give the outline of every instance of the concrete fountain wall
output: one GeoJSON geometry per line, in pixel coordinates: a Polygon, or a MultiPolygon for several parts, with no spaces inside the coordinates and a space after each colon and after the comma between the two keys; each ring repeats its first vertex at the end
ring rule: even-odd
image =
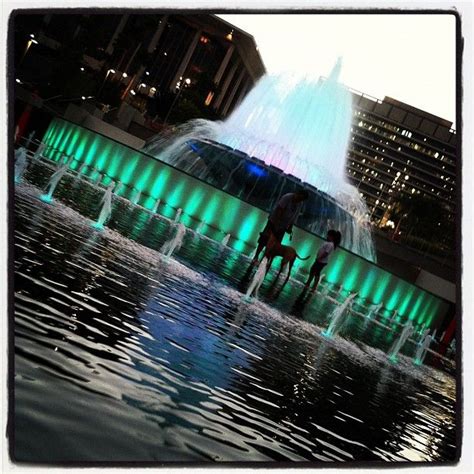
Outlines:
{"type": "MultiPolygon", "coordinates": [[[[125,184],[117,193],[131,200],[140,190],[139,205],[151,210],[157,199],[161,199],[160,213],[171,218],[179,207],[183,210],[181,221],[188,227],[196,229],[200,222],[205,221],[202,234],[219,241],[227,234],[231,235],[229,246],[248,255],[254,251],[257,238],[268,217],[266,212],[173,167],[153,157],[85,128],[61,119],[53,119],[42,141],[48,146],[43,153],[45,157],[58,162],[64,154],[73,157],[69,167],[76,170],[84,163],[90,166],[83,173],[93,178],[103,173],[102,183],[107,186],[111,180],[125,184]]],[[[390,319],[394,311],[398,310],[397,319],[402,322],[408,319],[418,326],[436,327],[450,309],[448,302],[390,273],[376,265],[340,247],[333,256],[325,271],[327,281],[351,292],[356,292],[369,303],[377,304],[382,303],[385,308],[384,318],[390,319]]],[[[324,240],[319,236],[295,227],[291,245],[295,247],[300,255],[315,255],[324,240]]],[[[296,262],[293,274],[298,270],[304,278],[315,258],[296,262]]]]}

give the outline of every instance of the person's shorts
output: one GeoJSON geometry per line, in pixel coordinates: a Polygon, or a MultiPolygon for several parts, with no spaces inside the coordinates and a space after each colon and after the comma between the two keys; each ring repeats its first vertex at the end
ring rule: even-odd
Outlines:
{"type": "Polygon", "coordinates": [[[264,228],[261,233],[260,231],[260,236],[258,242],[258,243],[262,245],[266,245],[270,236],[270,233],[273,233],[274,236],[277,241],[281,243],[283,239],[285,232],[284,230],[276,230],[273,225],[269,220],[264,228]]]}
{"type": "Polygon", "coordinates": [[[312,266],[309,274],[318,275],[320,274],[322,270],[327,264],[325,263],[318,262],[316,261],[312,266]]]}

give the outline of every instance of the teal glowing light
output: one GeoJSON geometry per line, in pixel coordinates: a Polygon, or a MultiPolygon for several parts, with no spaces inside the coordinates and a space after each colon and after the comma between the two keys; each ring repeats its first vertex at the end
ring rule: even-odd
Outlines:
{"type": "Polygon", "coordinates": [[[361,272],[361,263],[359,262],[354,262],[354,263],[348,271],[343,281],[343,286],[346,291],[352,291],[356,288],[357,280],[361,272]]]}
{"type": "MultiPolygon", "coordinates": [[[[75,169],[85,163],[91,166],[82,171],[89,177],[97,176],[97,170],[104,174],[102,182],[109,185],[110,180],[123,183],[116,194],[129,198],[136,196],[137,189],[141,191],[140,203],[151,210],[159,198],[161,202],[159,212],[172,219],[179,207],[183,210],[182,221],[195,229],[203,220],[206,224],[205,235],[220,241],[227,234],[231,235],[230,246],[240,252],[250,253],[254,251],[259,233],[264,227],[268,214],[262,210],[176,169],[167,164],[84,128],[55,118],[46,132],[43,141],[46,145],[44,156],[54,161],[59,161],[59,150],[64,150],[66,154],[76,159],[70,166],[75,169]]],[[[419,324],[433,325],[450,309],[446,302],[399,278],[342,248],[337,248],[325,269],[327,283],[352,291],[358,291],[360,297],[374,304],[381,304],[388,309],[384,318],[390,318],[394,310],[398,310],[400,320],[406,318],[419,324]]],[[[308,272],[324,239],[295,227],[292,242],[286,234],[283,242],[294,247],[301,256],[311,255],[310,259],[303,261],[297,260],[296,267],[303,274],[308,272]]],[[[48,203],[54,200],[46,194],[39,198],[48,203]]],[[[145,227],[135,224],[139,233],[145,227]]]]}
{"type": "Polygon", "coordinates": [[[330,265],[328,265],[328,269],[326,275],[326,279],[331,283],[335,283],[339,284],[342,282],[341,275],[346,263],[346,254],[341,252],[338,250],[333,257],[330,265]]]}
{"type": "Polygon", "coordinates": [[[40,200],[46,203],[51,204],[53,201],[52,197],[48,194],[41,194],[39,198],[40,200]]]}
{"type": "Polygon", "coordinates": [[[104,228],[105,227],[101,224],[97,222],[96,221],[93,225],[92,223],[92,227],[97,230],[102,231],[104,228]]]}
{"type": "Polygon", "coordinates": [[[237,237],[241,240],[245,242],[249,241],[254,229],[258,223],[258,218],[259,218],[258,214],[255,209],[255,211],[250,213],[242,223],[239,228],[237,232],[237,237]]]}

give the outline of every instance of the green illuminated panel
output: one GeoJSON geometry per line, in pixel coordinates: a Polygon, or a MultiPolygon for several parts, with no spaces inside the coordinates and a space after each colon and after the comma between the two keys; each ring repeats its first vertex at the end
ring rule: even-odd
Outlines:
{"type": "MultiPolygon", "coordinates": [[[[154,207],[156,200],[160,199],[159,213],[173,219],[178,208],[182,209],[181,222],[194,230],[203,220],[206,224],[202,229],[202,234],[219,241],[227,234],[231,235],[229,246],[248,255],[254,252],[259,233],[263,229],[268,216],[266,212],[153,158],[99,134],[56,118],[46,132],[43,141],[56,149],[46,148],[44,155],[53,160],[58,161],[62,152],[77,159],[70,166],[77,168],[79,162],[90,165],[83,173],[94,178],[99,172],[104,174],[103,183],[108,184],[113,180],[124,184],[117,193],[129,199],[141,192],[139,203],[149,209],[154,207]]],[[[341,248],[337,248],[323,272],[328,282],[347,291],[356,292],[369,304],[383,304],[385,311],[379,312],[385,318],[391,318],[394,311],[398,311],[398,320],[402,323],[409,320],[418,325],[433,325],[448,311],[448,303],[393,275],[374,264],[341,248]]],[[[297,259],[293,272],[297,270],[305,277],[314,261],[317,251],[323,242],[322,238],[295,227],[292,240],[286,235],[283,243],[294,246],[300,256],[311,258],[304,261],[297,259]]],[[[137,236],[143,231],[145,222],[137,222],[134,229],[137,236]]]]}

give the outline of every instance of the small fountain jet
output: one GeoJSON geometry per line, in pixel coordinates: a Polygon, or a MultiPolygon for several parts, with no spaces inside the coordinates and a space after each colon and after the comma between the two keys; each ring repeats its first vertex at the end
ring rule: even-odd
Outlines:
{"type": "Polygon", "coordinates": [[[230,234],[226,234],[222,240],[220,245],[227,246],[228,243],[230,238],[230,234]]]}
{"type": "Polygon", "coordinates": [[[266,274],[267,268],[267,259],[265,256],[260,263],[254,276],[248,288],[244,298],[248,301],[252,296],[256,297],[258,296],[258,292],[262,284],[266,274]]]}
{"type": "Polygon", "coordinates": [[[393,343],[388,353],[389,360],[395,363],[398,362],[397,356],[400,351],[404,345],[409,336],[413,333],[413,328],[410,322],[404,326],[399,338],[393,343]]]}
{"type": "Polygon", "coordinates": [[[176,212],[175,219],[174,217],[174,222],[175,224],[179,222],[182,212],[182,209],[180,208],[178,208],[176,212]]]}
{"type": "Polygon", "coordinates": [[[104,225],[110,216],[112,208],[113,190],[116,184],[112,181],[112,183],[108,187],[105,192],[101,200],[102,206],[97,222],[93,224],[94,229],[102,230],[104,227],[104,225]]]}
{"type": "Polygon", "coordinates": [[[161,202],[160,199],[157,199],[153,207],[152,212],[152,213],[156,214],[160,205],[161,202]]]}
{"type": "Polygon", "coordinates": [[[435,332],[433,335],[427,334],[426,335],[421,343],[418,344],[417,347],[413,361],[414,365],[422,365],[425,358],[430,345],[434,337],[435,332]]]}
{"type": "Polygon", "coordinates": [[[322,332],[322,335],[330,339],[334,337],[340,330],[343,326],[347,319],[350,310],[354,300],[358,293],[354,293],[346,298],[346,300],[332,312],[331,317],[331,321],[327,329],[322,332]]]}
{"type": "Polygon", "coordinates": [[[182,245],[184,236],[186,232],[186,227],[182,223],[178,223],[176,233],[173,238],[165,242],[160,250],[160,252],[166,256],[166,257],[170,257],[173,253],[175,251],[180,249],[182,245]]]}
{"type": "Polygon", "coordinates": [[[55,190],[61,178],[65,175],[68,170],[69,166],[68,164],[63,164],[51,177],[47,185],[46,190],[46,194],[41,195],[40,198],[43,202],[50,203],[52,202],[52,197],[55,190]]]}
{"type": "Polygon", "coordinates": [[[136,190],[136,192],[132,198],[130,200],[132,204],[137,205],[138,205],[141,195],[142,191],[140,190],[136,190]]]}
{"type": "Polygon", "coordinates": [[[15,183],[20,183],[23,175],[26,169],[28,164],[27,157],[27,150],[23,147],[19,147],[15,152],[14,177],[15,183]]]}

